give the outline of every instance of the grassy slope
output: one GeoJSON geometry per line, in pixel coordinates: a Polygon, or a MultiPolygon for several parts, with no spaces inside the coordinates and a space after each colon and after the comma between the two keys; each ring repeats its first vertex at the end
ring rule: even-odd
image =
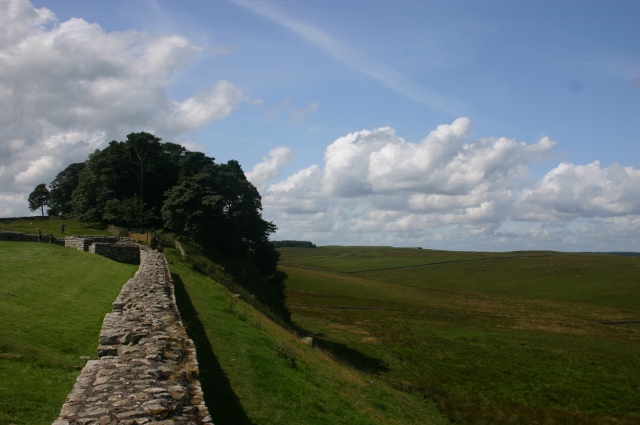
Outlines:
{"type": "Polygon", "coordinates": [[[65,236],[92,235],[110,235],[108,232],[96,223],[88,223],[75,220],[42,220],[35,217],[32,219],[20,219],[0,221],[0,231],[14,231],[35,234],[37,233],[37,227],[41,230],[43,234],[51,234],[57,238],[61,238],[65,236]],[[65,234],[61,233],[60,224],[65,222],[65,234]]]}
{"type": "Polygon", "coordinates": [[[99,333],[104,315],[111,309],[111,305],[124,283],[137,271],[137,266],[120,264],[99,256],[47,244],[15,242],[0,242],[0,372],[0,424],[50,424],[56,417],[84,362],[80,356],[95,357],[99,333]]]}
{"type": "Polygon", "coordinates": [[[222,286],[192,271],[176,254],[174,250],[168,249],[167,254],[176,283],[177,297],[188,327],[197,345],[199,360],[203,372],[202,381],[208,406],[216,423],[257,424],[439,424],[448,423],[435,408],[433,403],[415,395],[410,395],[393,390],[379,381],[359,374],[334,363],[319,352],[302,344],[295,338],[231,295],[222,286]]]}
{"type": "MultiPolygon", "coordinates": [[[[461,423],[640,423],[636,399],[640,376],[637,326],[593,326],[597,320],[637,319],[637,258],[613,264],[597,255],[581,265],[556,253],[491,254],[333,247],[314,250],[282,251],[289,275],[289,303],[390,307],[413,310],[340,310],[301,306],[293,307],[295,321],[335,345],[335,352],[358,360],[364,366],[393,378],[444,391],[434,398],[449,418],[461,423]],[[575,272],[591,277],[579,283],[579,302],[573,302],[568,279],[575,272]],[[527,257],[518,277],[496,281],[521,256],[527,257]],[[606,298],[602,299],[598,281],[606,281],[606,298]],[[556,261],[553,269],[533,258],[556,261]],[[536,279],[525,279],[534,270],[539,270],[536,279]],[[298,267],[322,267],[322,272],[298,267]],[[426,267],[388,268],[434,264],[426,267]]],[[[337,365],[272,324],[210,280],[192,272],[172,250],[167,250],[183,311],[189,318],[189,329],[196,334],[207,402],[217,423],[257,424],[286,423],[349,423],[362,424],[447,423],[428,401],[389,389],[381,383],[337,365]]],[[[0,423],[49,423],[55,417],[78,372],[81,355],[93,356],[101,321],[125,280],[103,276],[120,265],[105,259],[44,244],[0,243],[2,253],[0,295],[0,423]],[[104,265],[88,264],[86,278],[74,283],[68,271],[84,261],[104,261],[104,265]],[[29,266],[24,258],[35,260],[29,266]]]]}
{"type": "Polygon", "coordinates": [[[339,247],[325,247],[314,249],[281,249],[283,269],[288,272],[288,301],[296,323],[323,338],[339,344],[348,355],[358,351],[372,360],[369,366],[394,379],[403,379],[424,387],[442,389],[444,396],[435,397],[451,419],[467,423],[532,423],[532,416],[541,416],[540,423],[616,423],[615,416],[624,423],[640,423],[637,393],[640,383],[639,325],[600,326],[597,321],[638,319],[640,271],[639,258],[586,254],[534,253],[455,253],[410,249],[339,247]],[[326,308],[327,305],[383,308],[390,307],[400,310],[350,310],[326,308]]]}

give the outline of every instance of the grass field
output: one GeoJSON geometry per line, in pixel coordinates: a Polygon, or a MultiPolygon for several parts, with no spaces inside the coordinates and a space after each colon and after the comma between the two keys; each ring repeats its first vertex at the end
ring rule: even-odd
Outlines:
{"type": "Polygon", "coordinates": [[[0,424],[32,425],[51,424],[58,414],[86,358],[95,358],[99,333],[104,315],[109,311],[122,286],[137,271],[137,266],[122,264],[95,255],[44,243],[0,242],[0,353],[0,424]]]}
{"type": "MultiPolygon", "coordinates": [[[[217,424],[261,425],[276,424],[338,424],[361,425],[390,424],[449,424],[433,402],[415,394],[406,394],[390,388],[383,383],[337,364],[320,352],[303,344],[296,338],[229,293],[223,286],[199,274],[172,249],[166,248],[166,252],[175,281],[176,294],[187,329],[196,344],[206,402],[217,424]]],[[[102,257],[48,244],[16,242],[0,242],[0,250],[3,260],[0,264],[0,414],[0,425],[50,424],[56,417],[86,358],[95,358],[99,332],[104,317],[123,285],[135,272],[137,266],[123,265],[102,257]]]]}
{"type": "MultiPolygon", "coordinates": [[[[640,257],[545,252],[473,253],[375,247],[323,247],[314,249],[282,249],[281,268],[288,273],[288,302],[296,325],[306,330],[334,354],[385,378],[424,388],[426,396],[398,392],[382,381],[341,366],[277,326],[210,279],[199,274],[172,249],[165,249],[176,284],[176,293],[187,328],[197,346],[205,398],[216,423],[253,424],[639,424],[638,394],[640,387],[640,257]]],[[[87,356],[94,358],[101,321],[120,289],[136,268],[97,256],[47,244],[0,241],[0,425],[52,423],[87,356]]],[[[88,228],[83,233],[99,234],[99,229],[88,228]]]]}
{"type": "Polygon", "coordinates": [[[92,235],[110,235],[109,232],[97,223],[89,223],[76,220],[41,219],[40,217],[34,217],[31,219],[20,218],[12,220],[5,219],[0,221],[0,231],[12,231],[36,234],[38,228],[46,235],[50,234],[57,238],[61,238],[67,236],[92,235]],[[65,230],[64,235],[61,231],[61,223],[65,223],[65,230]]]}
{"type": "Polygon", "coordinates": [[[297,424],[303,425],[312,424],[371,424],[449,424],[448,420],[438,411],[433,402],[415,394],[406,394],[388,387],[383,383],[337,364],[320,352],[301,344],[299,340],[229,293],[223,286],[197,273],[171,249],[165,249],[176,284],[176,296],[188,330],[196,345],[206,403],[216,424],[252,424],[256,425],[297,424]]]}
{"type": "Polygon", "coordinates": [[[583,424],[640,424],[640,406],[637,395],[640,388],[640,323],[632,323],[640,318],[640,258],[607,255],[546,252],[493,253],[436,251],[377,247],[322,247],[317,249],[282,248],[281,268],[288,273],[288,303],[294,323],[336,347],[336,352],[383,376],[426,388],[452,422],[470,424],[568,423],[583,424]],[[612,325],[604,322],[627,322],[612,325]]]}

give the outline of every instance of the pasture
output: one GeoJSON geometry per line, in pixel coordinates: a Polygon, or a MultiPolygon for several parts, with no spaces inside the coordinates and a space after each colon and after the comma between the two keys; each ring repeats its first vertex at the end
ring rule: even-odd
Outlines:
{"type": "Polygon", "coordinates": [[[391,379],[422,387],[452,422],[470,424],[568,423],[573,424],[640,424],[640,409],[637,397],[640,381],[640,258],[601,254],[542,252],[487,253],[479,252],[454,252],[382,247],[321,247],[316,249],[281,248],[281,268],[289,274],[287,282],[287,301],[294,323],[334,348],[334,352],[366,369],[391,379]]]}
{"type": "Polygon", "coordinates": [[[0,242],[0,368],[0,424],[32,425],[49,424],[57,417],[64,401],[87,359],[97,357],[97,343],[104,316],[109,311],[123,284],[134,275],[138,266],[118,263],[103,257],[46,243],[0,242]]]}

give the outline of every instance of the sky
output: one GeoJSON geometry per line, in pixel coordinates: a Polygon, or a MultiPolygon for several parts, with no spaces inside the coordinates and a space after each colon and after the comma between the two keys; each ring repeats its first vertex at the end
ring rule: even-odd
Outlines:
{"type": "Polygon", "coordinates": [[[0,217],[33,216],[26,198],[40,182],[48,185],[60,171],[132,132],[144,131],[214,158],[219,164],[235,158],[262,196],[263,217],[279,227],[272,240],[307,240],[319,245],[377,245],[475,251],[548,250],[571,251],[640,251],[640,24],[640,2],[633,0],[393,0],[113,0],[107,3],[78,0],[0,0],[0,217]]]}

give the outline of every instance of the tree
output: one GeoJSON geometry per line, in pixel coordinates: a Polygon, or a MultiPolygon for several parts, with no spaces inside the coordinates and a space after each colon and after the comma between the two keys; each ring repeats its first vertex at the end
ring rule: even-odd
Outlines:
{"type": "MultiPolygon", "coordinates": [[[[81,173],[71,204],[73,215],[81,219],[90,220],[100,220],[112,222],[115,215],[119,214],[115,202],[124,202],[136,198],[140,205],[138,213],[145,211],[143,215],[150,219],[146,225],[155,226],[161,225],[159,218],[166,191],[176,185],[181,178],[182,162],[188,152],[180,145],[169,143],[160,143],[161,139],[151,134],[143,132],[129,134],[125,142],[112,141],[104,150],[96,150],[85,163],[85,166],[81,173]],[[111,202],[108,208],[107,202],[111,202]]],[[[127,206],[126,210],[130,213],[131,209],[127,206]]]]}
{"type": "Polygon", "coordinates": [[[50,198],[49,203],[50,208],[48,214],[51,215],[59,215],[71,213],[71,203],[73,192],[78,185],[81,173],[85,166],[85,163],[75,163],[70,165],[64,170],[58,174],[54,180],[49,185],[50,198]]]}
{"type": "Polygon", "coordinates": [[[87,221],[102,221],[107,202],[114,199],[122,200],[132,197],[136,194],[136,184],[135,177],[131,175],[128,165],[122,158],[128,158],[120,142],[112,141],[109,146],[101,151],[97,150],[89,156],[79,177],[78,184],[72,195],[71,207],[74,216],[87,221]]]}
{"type": "Polygon", "coordinates": [[[217,254],[238,255],[250,259],[263,273],[270,274],[277,268],[278,254],[268,242],[268,236],[277,230],[274,224],[263,219],[261,215],[262,208],[260,195],[255,187],[246,178],[238,162],[233,160],[225,164],[219,165],[211,163],[195,176],[184,178],[182,182],[167,192],[167,197],[162,208],[162,216],[166,227],[197,242],[203,247],[217,254]]]}
{"type": "Polygon", "coordinates": [[[138,198],[136,196],[123,200],[118,200],[114,199],[107,201],[103,215],[103,219],[108,222],[120,226],[127,227],[146,228],[149,224],[157,219],[150,210],[146,209],[146,204],[140,203],[138,198]]]}
{"type": "Polygon", "coordinates": [[[28,198],[29,208],[32,211],[39,209],[41,210],[42,216],[44,216],[44,207],[48,206],[50,197],[49,191],[43,182],[35,187],[34,191],[30,194],[28,198]]]}
{"type": "Polygon", "coordinates": [[[125,144],[126,149],[130,159],[136,166],[134,170],[137,180],[139,193],[138,194],[140,204],[144,204],[145,173],[151,156],[158,156],[162,149],[160,143],[161,139],[149,133],[143,132],[139,133],[130,133],[127,137],[125,144]]]}

